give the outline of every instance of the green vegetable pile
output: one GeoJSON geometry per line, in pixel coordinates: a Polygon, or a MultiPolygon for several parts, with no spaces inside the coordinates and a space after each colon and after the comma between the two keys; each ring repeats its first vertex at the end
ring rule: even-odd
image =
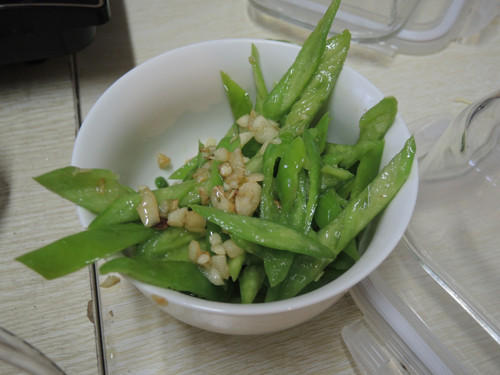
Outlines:
{"type": "Polygon", "coordinates": [[[340,1],[333,1],[315,29],[304,43],[293,64],[269,92],[263,77],[257,47],[252,45],[250,61],[257,90],[254,104],[247,92],[222,71],[222,80],[235,120],[225,136],[215,145],[199,144],[199,153],[168,178],[177,182],[169,186],[163,178],[157,179],[157,189],[142,188],[136,191],[119,183],[116,175],[108,170],[65,167],[34,178],[43,186],[97,215],[87,230],[64,238],[21,256],[16,259],[48,279],[61,277],[99,260],[106,260],[99,269],[102,274],[117,272],[143,282],[216,301],[250,303],[282,300],[310,291],[335,279],[360,259],[359,242],[362,233],[373,219],[384,210],[408,178],[415,154],[415,139],[409,138],[401,151],[380,171],[385,135],[393,123],[397,112],[397,101],[391,97],[384,98],[359,119],[359,139],[352,145],[330,143],[327,138],[331,114],[322,112],[344,63],[350,46],[350,35],[348,30],[329,38],[328,34],[340,1]],[[244,182],[252,179],[248,193],[241,183],[231,189],[226,176],[236,167],[226,164],[227,155],[241,155],[244,182]],[[246,131],[249,118],[266,124],[267,140],[246,131]],[[175,225],[181,212],[184,218],[191,215],[197,225],[175,225]],[[162,214],[152,223],[151,202],[162,214]],[[257,199],[249,211],[245,193],[250,201],[257,199]],[[234,209],[234,200],[239,198],[245,205],[241,204],[234,209]],[[218,271],[210,268],[217,263],[218,271]]]}

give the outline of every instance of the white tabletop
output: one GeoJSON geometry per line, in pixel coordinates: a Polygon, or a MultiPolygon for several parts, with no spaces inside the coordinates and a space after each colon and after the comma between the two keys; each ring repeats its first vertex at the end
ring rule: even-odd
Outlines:
{"type": "MultiPolygon", "coordinates": [[[[81,229],[74,206],[47,192],[31,179],[36,175],[69,164],[77,125],[104,90],[129,69],[160,53],[190,43],[213,39],[242,37],[283,39],[301,42],[305,34],[285,28],[275,29],[258,23],[249,16],[247,0],[196,0],[144,1],[119,0],[111,2],[112,17],[110,22],[98,28],[94,43],[73,57],[57,57],[38,65],[18,64],[0,67],[0,244],[2,255],[0,266],[0,326],[18,335],[37,347],[69,374],[95,374],[104,369],[111,374],[223,374],[235,372],[239,374],[355,374],[359,372],[340,335],[343,327],[363,316],[349,294],[312,321],[281,333],[251,337],[235,337],[205,332],[178,322],[152,305],[125,280],[110,288],[100,288],[104,347],[102,359],[91,318],[93,297],[89,270],[85,269],[58,280],[47,281],[13,260],[19,255],[81,229]]],[[[500,87],[500,26],[498,17],[476,38],[468,43],[454,42],[442,51],[425,56],[383,55],[358,46],[352,47],[347,63],[369,79],[386,94],[398,97],[400,113],[413,132],[424,117],[444,112],[457,114],[467,102],[472,102],[500,87]]],[[[0,374],[17,374],[18,370],[0,361],[0,374]]],[[[498,347],[492,355],[496,364],[500,364],[498,347]]]]}

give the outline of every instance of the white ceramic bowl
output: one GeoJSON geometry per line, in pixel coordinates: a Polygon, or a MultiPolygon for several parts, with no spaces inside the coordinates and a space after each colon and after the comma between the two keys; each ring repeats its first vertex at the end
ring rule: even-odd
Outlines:
{"type": "MultiPolygon", "coordinates": [[[[156,153],[163,152],[172,158],[174,170],[197,153],[197,141],[213,137],[219,140],[234,121],[221,84],[220,71],[224,71],[253,95],[255,91],[251,69],[248,60],[253,42],[259,49],[265,78],[269,85],[278,80],[291,64],[299,49],[297,45],[267,40],[229,39],[198,43],[166,52],[136,67],[113,84],[98,100],[89,112],[77,137],[72,160],[73,165],[90,168],[108,168],[119,174],[121,182],[135,188],[146,183],[154,188],[154,179],[161,173],[156,162],[156,153]]],[[[167,301],[159,306],[174,317],[186,323],[207,330],[229,334],[263,334],[290,328],[314,317],[329,307],[353,286],[372,272],[391,252],[402,236],[409,222],[416,201],[418,179],[415,165],[408,181],[388,207],[379,221],[376,231],[365,253],[354,266],[333,282],[310,293],[283,301],[248,305],[212,302],[130,280],[140,291],[153,301],[167,301]]],[[[382,98],[383,94],[366,79],[345,65],[329,104],[334,121],[329,140],[353,144],[357,138],[359,117],[382,98]]],[[[386,136],[386,145],[383,161],[384,165],[399,151],[410,134],[399,115],[386,136]]],[[[80,221],[86,226],[92,218],[89,213],[79,208],[80,221]]]]}

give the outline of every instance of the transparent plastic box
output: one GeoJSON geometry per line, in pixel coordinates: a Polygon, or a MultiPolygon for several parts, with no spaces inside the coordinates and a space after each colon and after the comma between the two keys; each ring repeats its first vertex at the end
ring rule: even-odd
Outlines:
{"type": "MultiPolygon", "coordinates": [[[[342,0],[332,28],[332,33],[337,33],[346,28],[351,31],[353,41],[388,53],[421,54],[429,54],[443,49],[452,41],[474,35],[491,22],[500,10],[498,0],[349,0],[342,0]]],[[[259,22],[269,25],[273,22],[282,22],[308,29],[313,29],[326,10],[331,0],[249,0],[251,15],[259,22]]]]}
{"type": "Polygon", "coordinates": [[[358,365],[364,374],[483,374],[498,373],[500,366],[500,117],[500,90],[470,105],[451,121],[449,116],[438,116],[416,135],[420,159],[419,193],[414,213],[404,238],[388,259],[368,278],[352,289],[351,294],[365,316],[362,320],[343,329],[343,337],[358,365]]]}

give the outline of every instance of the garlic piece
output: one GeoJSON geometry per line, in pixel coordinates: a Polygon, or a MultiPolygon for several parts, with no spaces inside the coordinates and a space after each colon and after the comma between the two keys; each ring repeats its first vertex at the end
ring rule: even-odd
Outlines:
{"type": "Polygon", "coordinates": [[[241,185],[235,198],[235,209],[237,213],[243,215],[248,216],[252,216],[255,211],[258,207],[260,203],[261,193],[261,186],[256,182],[252,181],[248,181],[241,185]]]}
{"type": "Polygon", "coordinates": [[[160,222],[160,214],[158,205],[156,197],[148,187],[144,186],[139,189],[141,197],[141,201],[136,208],[142,222],[146,227],[150,227],[155,225],[160,222]]]}

